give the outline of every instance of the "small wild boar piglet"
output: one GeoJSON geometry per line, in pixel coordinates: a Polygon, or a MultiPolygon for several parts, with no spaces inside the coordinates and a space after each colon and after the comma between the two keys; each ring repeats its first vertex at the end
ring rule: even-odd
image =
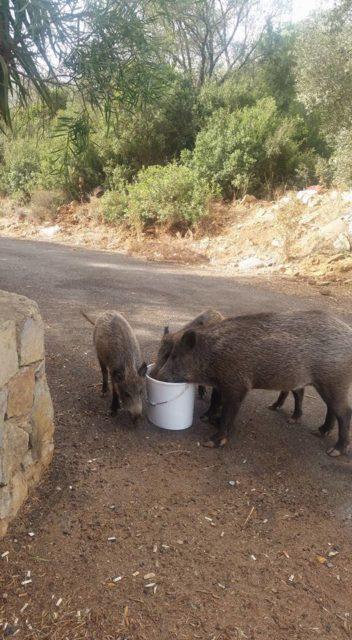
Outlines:
{"type": "Polygon", "coordinates": [[[83,310],[83,315],[94,325],[93,340],[102,373],[102,395],[106,394],[108,390],[108,374],[110,374],[112,389],[112,394],[111,414],[115,415],[120,406],[128,411],[134,421],[142,415],[142,401],[147,364],[142,361],[140,347],[136,337],[131,327],[125,318],[119,313],[115,311],[107,311],[99,315],[95,324],[83,310]]]}
{"type": "Polygon", "coordinates": [[[339,431],[338,440],[333,448],[328,450],[328,455],[337,456],[347,452],[348,447],[351,410],[348,394],[352,381],[352,329],[339,319],[320,311],[303,311],[297,312],[263,313],[229,318],[211,327],[186,331],[174,345],[172,352],[159,374],[161,380],[176,382],[186,381],[214,386],[221,392],[222,408],[219,429],[210,442],[210,446],[225,446],[236,415],[247,392],[252,388],[288,391],[300,389],[308,385],[314,386],[326,404],[328,410],[325,422],[318,432],[323,436],[331,430],[337,417],[339,431]]]}

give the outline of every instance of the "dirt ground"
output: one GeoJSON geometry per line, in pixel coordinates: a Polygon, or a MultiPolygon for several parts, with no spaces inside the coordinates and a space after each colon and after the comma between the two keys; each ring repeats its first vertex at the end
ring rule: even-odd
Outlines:
{"type": "Polygon", "coordinates": [[[113,420],[108,414],[108,400],[100,397],[100,377],[91,342],[91,328],[79,315],[80,306],[96,311],[114,307],[126,314],[138,334],[146,359],[151,360],[165,322],[177,328],[210,305],[226,314],[285,308],[330,308],[352,322],[352,306],[349,299],[329,298],[304,285],[224,277],[207,269],[200,270],[145,263],[125,256],[40,243],[0,239],[0,287],[27,295],[38,302],[46,325],[47,372],[56,414],[56,448],[53,464],[0,544],[0,632],[3,638],[66,640],[281,640],[342,639],[352,637],[352,458],[333,460],[324,453],[329,443],[314,438],[309,431],[323,422],[324,408],[314,391],[308,390],[302,424],[293,426],[286,423],[292,403],[276,414],[266,409],[276,394],[254,391],[247,399],[239,415],[237,431],[226,450],[211,450],[200,446],[212,430],[197,418],[207,404],[198,400],[195,426],[182,433],[170,433],[155,428],[145,420],[139,429],[131,429],[125,415],[113,420]]]}

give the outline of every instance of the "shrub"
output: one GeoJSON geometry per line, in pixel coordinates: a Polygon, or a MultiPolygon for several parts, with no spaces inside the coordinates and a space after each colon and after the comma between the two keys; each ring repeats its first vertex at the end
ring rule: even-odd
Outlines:
{"type": "Polygon", "coordinates": [[[323,157],[318,157],[316,164],[315,171],[317,178],[318,182],[326,187],[330,187],[332,183],[333,179],[333,168],[331,160],[323,157]]]}
{"type": "Polygon", "coordinates": [[[120,192],[113,190],[109,191],[106,191],[100,200],[100,206],[104,219],[108,222],[120,222],[126,217],[127,213],[127,200],[126,193],[123,191],[120,192]]]}
{"type": "Polygon", "coordinates": [[[209,203],[213,194],[205,180],[198,180],[193,168],[172,163],[165,166],[154,166],[141,170],[138,174],[135,182],[130,186],[128,194],[128,215],[132,223],[145,226],[166,223],[171,226],[184,225],[190,226],[207,213],[209,203]]]}
{"type": "Polygon", "coordinates": [[[36,184],[40,171],[40,162],[39,151],[37,145],[28,141],[16,140],[12,140],[5,146],[4,155],[4,162],[1,173],[1,181],[2,189],[7,193],[17,197],[29,199],[32,187],[36,184]]]}
{"type": "Polygon", "coordinates": [[[166,224],[171,227],[180,226],[190,226],[207,213],[209,203],[213,194],[204,180],[198,180],[196,174],[192,168],[174,163],[164,166],[152,166],[141,170],[132,184],[128,184],[121,179],[121,172],[117,171],[119,179],[116,185],[120,189],[106,192],[101,200],[102,211],[105,219],[109,221],[120,221],[125,218],[132,226],[142,228],[157,224],[166,224]]]}
{"type": "Polygon", "coordinates": [[[200,178],[219,188],[225,197],[231,197],[236,192],[243,194],[249,191],[260,193],[271,191],[275,184],[289,180],[294,180],[295,171],[304,158],[301,153],[301,148],[304,144],[305,134],[303,122],[298,116],[286,118],[279,113],[274,100],[270,97],[259,100],[254,106],[248,106],[230,113],[224,109],[219,109],[208,122],[204,129],[197,136],[193,158],[193,167],[200,178]]]}

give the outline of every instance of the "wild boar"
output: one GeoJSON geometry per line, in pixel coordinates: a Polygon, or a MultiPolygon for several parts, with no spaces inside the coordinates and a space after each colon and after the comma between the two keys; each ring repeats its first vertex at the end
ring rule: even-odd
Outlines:
{"type": "Polygon", "coordinates": [[[157,380],[159,371],[163,367],[171,353],[174,343],[180,338],[183,333],[189,329],[207,326],[211,326],[216,323],[222,321],[224,318],[221,313],[212,309],[206,310],[208,311],[203,312],[178,331],[170,334],[169,326],[165,326],[163,336],[159,346],[155,365],[150,375],[157,380]]]}
{"type": "MultiPolygon", "coordinates": [[[[163,337],[159,346],[155,365],[151,373],[151,376],[158,380],[158,373],[166,362],[172,350],[175,341],[180,338],[183,333],[188,329],[206,326],[211,326],[223,320],[224,318],[220,312],[212,309],[203,312],[186,325],[179,331],[172,333],[169,332],[169,327],[165,326],[163,337]]],[[[205,387],[201,385],[198,389],[198,393],[201,398],[205,397],[206,391],[205,387]]]]}
{"type": "Polygon", "coordinates": [[[213,386],[221,392],[222,407],[219,429],[210,441],[209,446],[224,446],[227,442],[236,415],[244,398],[249,390],[254,388],[288,391],[301,389],[308,385],[314,386],[328,407],[325,423],[317,432],[323,436],[332,428],[335,416],[338,422],[339,433],[337,443],[326,452],[333,457],[346,453],[349,443],[349,433],[351,410],[348,394],[352,379],[352,329],[342,321],[322,311],[290,311],[276,313],[262,313],[225,319],[214,326],[188,330],[174,344],[171,354],[159,374],[160,380],[178,382],[185,381],[213,386]]]}
{"type": "Polygon", "coordinates": [[[144,388],[144,380],[147,370],[147,364],[142,361],[139,343],[128,321],[117,311],[106,311],[100,314],[95,322],[82,310],[82,314],[94,327],[93,340],[102,374],[102,396],[108,392],[108,374],[110,374],[112,389],[111,413],[115,416],[121,405],[128,411],[135,422],[142,413],[142,400],[144,388]]]}

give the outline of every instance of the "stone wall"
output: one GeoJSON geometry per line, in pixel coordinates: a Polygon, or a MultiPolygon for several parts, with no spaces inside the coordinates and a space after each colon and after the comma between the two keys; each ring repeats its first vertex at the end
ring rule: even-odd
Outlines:
{"type": "Polygon", "coordinates": [[[44,348],[44,332],[43,323],[36,304],[26,297],[0,291],[0,537],[6,533],[7,527],[26,498],[31,485],[38,481],[43,471],[51,461],[53,450],[53,436],[54,428],[52,403],[45,373],[44,348]]]}

